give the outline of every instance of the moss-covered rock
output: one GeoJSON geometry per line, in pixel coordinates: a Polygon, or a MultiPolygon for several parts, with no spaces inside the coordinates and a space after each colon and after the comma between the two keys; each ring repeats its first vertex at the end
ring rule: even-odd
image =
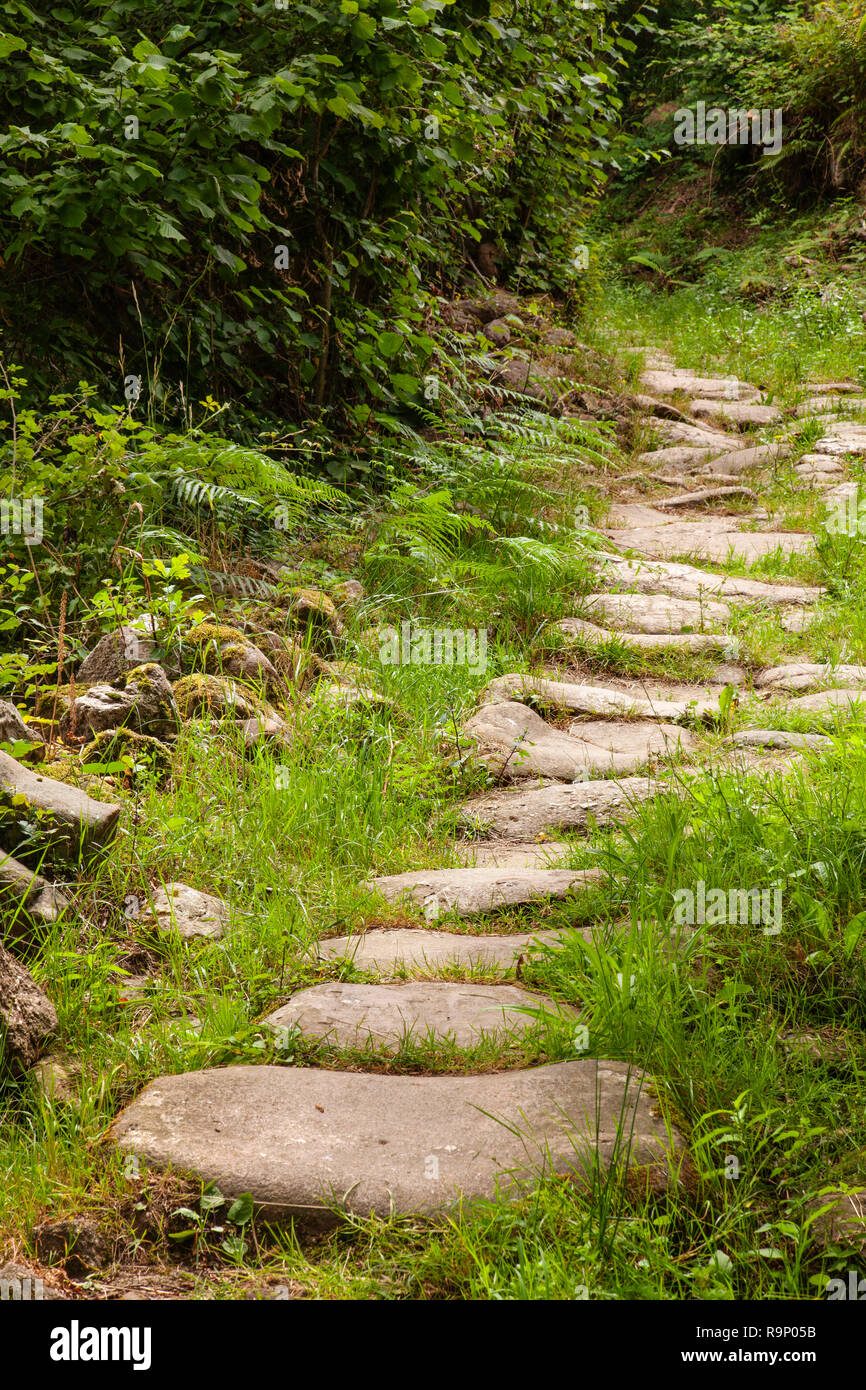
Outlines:
{"type": "Polygon", "coordinates": [[[264,712],[267,707],[253,692],[240,686],[237,682],[227,677],[204,673],[196,673],[182,678],[174,684],[173,693],[181,718],[192,719],[203,715],[218,719],[224,717],[240,720],[246,720],[264,712]]]}
{"type": "Polygon", "coordinates": [[[186,642],[199,650],[201,662],[208,673],[234,676],[256,685],[273,695],[281,694],[284,688],[280,675],[269,658],[240,629],[227,625],[212,623],[202,623],[187,633],[186,642]]]}
{"type": "Polygon", "coordinates": [[[136,767],[143,765],[152,771],[161,782],[168,780],[173,769],[171,751],[167,744],[154,737],[138,733],[126,727],[102,731],[81,751],[80,760],[82,765],[117,762],[124,756],[130,756],[136,767]]]}

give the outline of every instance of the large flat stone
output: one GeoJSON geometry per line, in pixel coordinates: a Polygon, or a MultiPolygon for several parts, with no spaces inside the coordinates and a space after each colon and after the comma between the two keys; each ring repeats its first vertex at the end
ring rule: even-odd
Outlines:
{"type": "Polygon", "coordinates": [[[673,368],[669,370],[647,370],[641,373],[640,382],[650,391],[664,395],[682,392],[712,400],[745,402],[760,400],[761,392],[753,386],[734,378],[700,376],[687,369],[673,368]]]}
{"type": "Polygon", "coordinates": [[[150,907],[140,920],[145,924],[152,923],[161,933],[176,933],[184,939],[204,938],[217,939],[221,937],[229,918],[229,910],[225,903],[217,897],[200,891],[180,882],[172,882],[155,890],[150,907]]]}
{"type": "Polygon", "coordinates": [[[663,593],[682,599],[723,599],[735,602],[778,604],[812,604],[820,598],[823,591],[815,587],[761,581],[711,572],[683,563],[627,559],[619,557],[605,557],[605,573],[612,576],[617,583],[643,593],[663,593]]]}
{"type": "Polygon", "coordinates": [[[422,908],[428,921],[433,921],[452,910],[466,917],[542,899],[560,899],[579,889],[596,883],[600,877],[599,872],[561,869],[528,869],[520,871],[484,866],[418,871],[374,878],[370,886],[389,902],[396,903],[407,899],[422,908]]]}
{"type": "Polygon", "coordinates": [[[674,650],[694,654],[711,651],[719,651],[735,655],[737,650],[736,640],[723,634],[691,633],[676,633],[654,634],[616,630],[601,627],[580,618],[566,618],[553,625],[552,631],[560,633],[565,637],[596,646],[618,641],[638,650],[663,651],[674,650]]]}
{"type": "Polygon", "coordinates": [[[693,447],[685,445],[671,445],[643,453],[638,456],[638,461],[655,469],[664,469],[676,472],[687,472],[692,468],[698,468],[712,457],[713,446],[693,447]]]}
{"type": "Polygon", "coordinates": [[[461,824],[477,833],[492,833],[502,838],[522,841],[559,830],[583,830],[592,824],[605,825],[626,820],[637,805],[659,793],[664,787],[650,778],[633,777],[621,779],[519,789],[506,789],[483,794],[465,803],[461,815],[461,824]]]}
{"type": "Polygon", "coordinates": [[[619,548],[635,550],[653,556],[663,557],[693,554],[715,562],[723,562],[731,556],[751,562],[775,552],[806,554],[814,550],[814,540],[810,534],[791,532],[742,532],[735,517],[715,517],[696,521],[673,520],[668,518],[654,525],[608,530],[604,532],[619,548]]]}
{"type": "Polygon", "coordinates": [[[840,456],[848,454],[860,456],[866,454],[866,425],[848,421],[832,422],[827,426],[826,434],[813,445],[813,452],[819,455],[840,456]]]}
{"type": "Polygon", "coordinates": [[[824,735],[765,729],[749,729],[740,731],[732,737],[731,742],[735,747],[760,747],[803,750],[804,749],[818,750],[832,748],[834,740],[824,735]]]}
{"type": "Polygon", "coordinates": [[[121,1150],[160,1168],[169,1165],[214,1183],[230,1198],[249,1192],[268,1220],[305,1219],[331,1225],[334,1207],[363,1217],[437,1213],[457,1202],[521,1193],[551,1169],[590,1181],[593,1170],[629,1165],[658,1191],[673,1186],[672,1166],[682,1155],[682,1140],[669,1133],[653,1107],[649,1078],[626,1064],[584,1060],[492,1075],[422,1077],[347,1073],[295,1067],[236,1066],[157,1078],[116,1120],[111,1131],[121,1150]]]}
{"type": "Polygon", "coordinates": [[[690,405],[690,414],[697,419],[712,420],[720,418],[740,426],[765,425],[778,420],[781,416],[781,410],[775,406],[736,401],[714,400],[706,398],[692,401],[690,405]]]}
{"type": "Polygon", "coordinates": [[[502,1040],[533,1028],[537,1019],[526,1010],[557,1010],[552,1000],[536,996],[514,985],[485,985],[469,983],[414,982],[407,984],[377,985],[330,983],[302,990],[263,1021],[274,1029],[297,1029],[306,1036],[323,1039],[342,1047],[363,1047],[371,1041],[394,1052],[411,1039],[415,1044],[431,1039],[447,1041],[464,1048],[478,1044],[484,1037],[502,1040]]]}
{"type": "Polygon", "coordinates": [[[733,451],[721,451],[710,459],[702,471],[711,474],[721,473],[735,475],[783,458],[790,452],[790,446],[775,442],[768,445],[761,445],[748,448],[738,448],[733,451]]]}
{"type": "Polygon", "coordinates": [[[788,691],[808,691],[824,685],[836,684],[853,686],[866,684],[866,666],[842,664],[838,665],[810,663],[794,663],[766,669],[755,678],[755,688],[788,691]]]}
{"type": "Polygon", "coordinates": [[[34,829],[34,843],[46,859],[63,858],[82,859],[109,842],[114,837],[121,808],[117,805],[94,800],[77,788],[40,775],[0,751],[0,826],[9,848],[17,852],[19,833],[16,822],[25,821],[34,829]]]}
{"type": "Polygon", "coordinates": [[[836,688],[805,695],[786,703],[786,709],[795,712],[820,713],[835,711],[856,712],[860,705],[866,703],[866,689],[836,688]]]}
{"type": "Polygon", "coordinates": [[[685,631],[697,632],[713,625],[723,625],[730,619],[730,608],[726,603],[710,600],[703,601],[674,598],[668,595],[647,593],[625,594],[598,593],[589,595],[583,603],[593,617],[603,617],[608,625],[630,632],[657,634],[681,633],[685,631]]]}
{"type": "Polygon", "coordinates": [[[462,863],[471,866],[488,866],[506,869],[548,868],[553,867],[571,854],[570,844],[562,842],[533,843],[493,842],[456,843],[453,850],[462,863]]]}
{"type": "Polygon", "coordinates": [[[653,425],[658,434],[671,444],[683,444],[710,449],[715,455],[740,448],[740,440],[733,436],[694,425],[671,421],[654,419],[653,425]]]}
{"type": "Polygon", "coordinates": [[[515,673],[496,678],[486,690],[489,701],[508,700],[515,696],[524,699],[532,698],[549,705],[575,714],[616,718],[658,719],[674,723],[684,720],[711,719],[719,714],[718,700],[697,698],[677,701],[651,698],[604,687],[583,685],[515,673]]]}
{"type": "Polygon", "coordinates": [[[527,706],[512,701],[483,706],[464,726],[465,733],[475,741],[478,756],[498,775],[513,778],[539,775],[564,779],[587,778],[593,773],[602,772],[627,774],[642,766],[652,757],[676,753],[681,740],[688,737],[673,725],[657,724],[636,729],[627,723],[612,727],[616,731],[602,743],[555,730],[527,706]]]}
{"type": "Polygon", "coordinates": [[[558,948],[563,942],[562,933],[554,930],[524,933],[470,935],[459,933],[408,928],[390,929],[376,928],[359,934],[321,940],[313,950],[319,959],[347,958],[358,968],[387,977],[404,972],[431,973],[448,968],[472,969],[479,967],[497,972],[512,973],[519,958],[534,947],[558,948]]]}

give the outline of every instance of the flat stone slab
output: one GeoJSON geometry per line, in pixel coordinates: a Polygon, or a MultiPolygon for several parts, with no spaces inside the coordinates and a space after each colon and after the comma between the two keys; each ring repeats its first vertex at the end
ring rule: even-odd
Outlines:
{"type": "Polygon", "coordinates": [[[782,413],[779,407],[738,401],[714,400],[706,398],[692,401],[690,407],[690,414],[698,419],[712,419],[720,417],[741,426],[762,425],[771,423],[779,419],[782,413]]]}
{"type": "Polygon", "coordinates": [[[202,938],[217,939],[222,936],[229,917],[229,909],[220,899],[179,882],[173,882],[154,891],[151,910],[142,915],[141,922],[146,925],[150,920],[162,933],[176,933],[186,939],[202,938]]]}
{"type": "Polygon", "coordinates": [[[674,723],[684,720],[712,719],[719,714],[718,699],[697,698],[677,701],[653,698],[593,685],[583,685],[514,673],[496,678],[486,690],[488,701],[508,700],[515,695],[523,699],[533,698],[557,708],[576,714],[620,718],[658,719],[674,723]]]}
{"type": "Polygon", "coordinates": [[[789,731],[751,729],[740,731],[732,736],[731,743],[737,747],[761,747],[791,749],[811,749],[816,750],[834,747],[834,741],[827,736],[789,731]]]}
{"type": "Polygon", "coordinates": [[[249,1192],[267,1220],[305,1219],[327,1226],[335,1221],[334,1209],[363,1217],[437,1213],[459,1201],[522,1194],[551,1169],[589,1181],[594,1168],[630,1167],[659,1192],[675,1186],[684,1145],[657,1115],[647,1075],[622,1063],[581,1060],[492,1075],[423,1077],[347,1073],[299,1067],[235,1066],[157,1078],[115,1121],[110,1132],[122,1150],[155,1167],[173,1166],[215,1183],[230,1199],[249,1192]]]}
{"type": "Polygon", "coordinates": [[[649,634],[603,628],[584,620],[576,618],[566,618],[554,624],[552,630],[560,633],[565,637],[595,645],[601,645],[614,641],[619,641],[635,649],[656,651],[665,650],[685,651],[692,654],[710,651],[720,651],[732,656],[739,654],[736,639],[722,634],[690,633],[649,634]]]}
{"type": "Polygon", "coordinates": [[[791,691],[806,691],[834,683],[845,685],[866,685],[866,666],[841,664],[837,665],[809,663],[794,663],[770,668],[760,673],[755,680],[755,688],[791,691]]]}
{"type": "Polygon", "coordinates": [[[638,456],[638,462],[657,468],[671,469],[675,472],[687,472],[693,467],[698,467],[712,457],[713,451],[711,446],[693,447],[685,445],[671,445],[659,449],[645,452],[638,456]]]}
{"type": "Polygon", "coordinates": [[[571,847],[566,843],[556,841],[519,843],[518,842],[473,842],[456,844],[454,848],[457,855],[463,863],[480,867],[487,866],[509,869],[548,868],[554,866],[571,853],[571,847]]]}
{"type": "Polygon", "coordinates": [[[661,557],[695,554],[716,562],[723,562],[731,556],[750,562],[774,552],[805,554],[814,550],[814,539],[810,534],[791,532],[741,532],[736,518],[716,517],[695,521],[685,521],[666,518],[655,525],[608,530],[604,532],[620,549],[629,549],[661,557]]]}
{"type": "Polygon", "coordinates": [[[738,448],[733,451],[722,451],[712,457],[702,471],[711,474],[723,473],[737,475],[750,469],[774,462],[787,456],[791,446],[778,442],[766,445],[760,445],[748,448],[738,448]]]}
{"type": "Polygon", "coordinates": [[[846,454],[861,455],[866,454],[866,425],[845,421],[829,423],[825,436],[813,444],[813,453],[820,455],[841,456],[846,454]]]}
{"type": "Polygon", "coordinates": [[[676,753],[683,741],[688,748],[690,736],[674,726],[660,723],[638,727],[628,723],[609,726],[610,732],[603,742],[554,729],[528,706],[510,701],[483,706],[464,726],[465,733],[475,741],[478,755],[497,775],[511,778],[542,775],[561,779],[588,778],[592,773],[603,772],[627,774],[642,766],[652,757],[676,753]]]}
{"type": "Polygon", "coordinates": [[[322,940],[313,949],[320,959],[347,958],[358,968],[387,977],[404,972],[432,973],[445,968],[481,968],[504,973],[512,973],[519,958],[532,948],[560,948],[564,942],[562,932],[550,930],[528,933],[470,935],[450,932],[408,928],[390,930],[377,928],[357,934],[322,940]]]}
{"type": "Polygon", "coordinates": [[[690,599],[674,598],[668,595],[647,593],[629,594],[596,593],[590,595],[583,601],[592,617],[602,617],[608,624],[630,632],[656,634],[681,633],[685,631],[699,632],[708,626],[725,624],[730,619],[730,608],[726,603],[710,600],[702,602],[690,599]]]}
{"type": "Polygon", "coordinates": [[[393,904],[407,899],[422,908],[428,921],[434,921],[452,910],[466,917],[542,899],[560,899],[599,880],[601,872],[537,868],[518,871],[491,866],[425,870],[375,878],[369,886],[393,904]]]}
{"type": "Polygon", "coordinates": [[[39,848],[49,860],[58,857],[79,860],[109,843],[115,833],[121,810],[120,806],[93,799],[77,788],[40,775],[5,753],[0,752],[0,823],[12,812],[12,820],[25,819],[44,824],[48,833],[39,837],[39,848]]]}
{"type": "Polygon", "coordinates": [[[866,398],[849,395],[835,395],[828,393],[819,395],[814,395],[800,403],[796,408],[796,416],[801,417],[817,414],[836,413],[846,410],[866,410],[866,398]]]}
{"type": "MultiPolygon", "coordinates": [[[[531,1030],[538,1020],[528,1010],[558,1011],[553,1001],[511,985],[483,985],[470,983],[416,982],[386,985],[329,983],[298,991],[289,1002],[263,1020],[275,1030],[297,1029],[306,1036],[327,1040],[340,1047],[363,1047],[371,1041],[394,1052],[411,1039],[415,1044],[429,1040],[449,1041],[459,1047],[471,1047],[486,1038],[504,1039],[531,1030]]],[[[563,1012],[576,1018],[576,1010],[566,1008],[563,1012]]]]}
{"type": "Polygon", "coordinates": [[[668,370],[645,370],[640,377],[641,384],[649,391],[663,395],[683,392],[709,399],[740,402],[757,401],[761,398],[761,392],[752,385],[731,377],[723,378],[696,375],[688,369],[672,368],[668,370]]]}
{"type": "Polygon", "coordinates": [[[866,690],[846,688],[840,689],[836,688],[805,695],[787,703],[786,709],[796,712],[819,713],[834,711],[848,711],[866,701],[866,690]]]}
{"type": "Polygon", "coordinates": [[[673,444],[682,444],[711,449],[715,455],[738,449],[741,443],[736,437],[694,425],[654,418],[653,423],[654,428],[664,439],[673,444]]]}
{"type": "Polygon", "coordinates": [[[465,803],[461,815],[461,823],[476,832],[493,833],[502,838],[523,841],[556,830],[584,830],[591,824],[605,825],[625,821],[639,803],[650,799],[665,788],[650,778],[627,778],[514,790],[506,789],[484,794],[465,803]]]}
{"type": "Polygon", "coordinates": [[[723,598],[735,602],[808,605],[817,601],[823,594],[821,588],[764,581],[715,573],[684,563],[625,559],[618,557],[606,557],[604,572],[612,576],[617,584],[630,587],[642,593],[664,593],[676,598],[695,599],[723,598]]]}

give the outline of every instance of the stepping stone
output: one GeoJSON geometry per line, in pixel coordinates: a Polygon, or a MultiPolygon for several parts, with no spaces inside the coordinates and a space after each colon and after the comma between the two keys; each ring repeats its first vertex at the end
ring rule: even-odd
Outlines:
{"type": "Polygon", "coordinates": [[[815,618],[815,613],[804,608],[799,607],[780,614],[780,624],[784,631],[794,634],[802,634],[811,624],[815,618]]]}
{"type": "Polygon", "coordinates": [[[862,455],[866,454],[866,425],[847,422],[833,422],[828,426],[826,435],[813,446],[813,453],[820,455],[841,456],[847,454],[862,455]]]}
{"type": "Polygon", "coordinates": [[[684,445],[672,445],[638,455],[638,461],[658,470],[669,469],[676,471],[688,472],[691,467],[698,467],[712,457],[713,449],[709,447],[691,447],[684,445]]]}
{"type": "Polygon", "coordinates": [[[475,741],[478,755],[497,775],[511,778],[541,775],[563,779],[587,779],[590,773],[606,772],[629,774],[653,757],[676,752],[681,740],[690,738],[672,725],[661,724],[641,727],[622,723],[603,745],[555,730],[526,705],[510,701],[483,706],[464,726],[465,733],[475,741]]]}
{"type": "Polygon", "coordinates": [[[757,495],[751,488],[736,484],[701,489],[679,494],[656,501],[656,507],[665,510],[676,508],[694,508],[703,507],[709,502],[734,497],[757,500],[757,495]]]}
{"type": "Polygon", "coordinates": [[[409,1076],[348,1073],[291,1066],[232,1066],[158,1078],[116,1119],[110,1130],[120,1149],[151,1165],[193,1172],[232,1199],[249,1192],[267,1220],[305,1219],[321,1227],[335,1224],[334,1208],[360,1216],[434,1215],[461,1201],[521,1195],[551,1169],[590,1183],[594,1172],[627,1166],[638,1171],[640,1186],[661,1192],[678,1185],[684,1142],[656,1113],[649,1076],[621,1062],[581,1060],[484,1076],[409,1076]]]}
{"type": "Polygon", "coordinates": [[[810,534],[791,532],[741,532],[736,518],[716,517],[698,521],[682,521],[666,518],[658,524],[631,529],[612,529],[604,532],[618,547],[664,558],[669,556],[695,554],[715,562],[725,562],[730,556],[750,562],[777,551],[789,554],[808,554],[814,549],[814,539],[810,534]]]}
{"type": "MultiPolygon", "coordinates": [[[[464,969],[481,968],[497,972],[512,973],[518,959],[532,949],[547,947],[557,949],[566,944],[562,932],[551,930],[528,933],[469,935],[451,932],[406,928],[390,930],[377,928],[365,932],[320,941],[313,950],[320,960],[348,958],[358,968],[387,977],[404,971],[429,973],[452,967],[464,969]]],[[[587,927],[581,934],[592,933],[587,927]]]]}
{"type": "Polygon", "coordinates": [[[701,447],[713,450],[715,455],[722,454],[729,450],[733,452],[739,448],[740,442],[736,437],[696,426],[672,421],[654,420],[654,430],[671,444],[685,444],[694,447],[701,447]]]}
{"type": "Polygon", "coordinates": [[[489,701],[508,700],[516,693],[521,699],[532,698],[579,715],[595,715],[613,718],[626,717],[674,721],[714,718],[719,712],[718,700],[698,698],[676,701],[637,696],[619,690],[557,681],[516,673],[502,676],[492,681],[486,693],[489,701]]]}
{"type": "Polygon", "coordinates": [[[769,424],[780,418],[782,413],[778,406],[756,404],[734,401],[723,401],[707,399],[697,399],[690,404],[690,414],[699,419],[709,419],[720,417],[742,426],[769,424]]]}
{"type": "Polygon", "coordinates": [[[683,423],[689,423],[688,418],[677,408],[652,396],[637,393],[632,399],[635,406],[648,414],[663,418],[679,421],[683,423]]]}
{"type": "MultiPolygon", "coordinates": [[[[342,1047],[363,1047],[371,1041],[394,1053],[409,1039],[416,1044],[436,1038],[464,1048],[476,1045],[486,1037],[499,1041],[534,1029],[538,1019],[526,1010],[557,1012],[555,1002],[512,985],[484,985],[468,983],[416,982],[408,984],[381,985],[332,983],[301,990],[285,1005],[268,1016],[263,1022],[275,1029],[299,1029],[305,1036],[324,1039],[342,1047]]],[[[576,1019],[578,1013],[569,1007],[562,1011],[576,1019]]]]}
{"type": "Polygon", "coordinates": [[[855,393],[863,389],[858,383],[848,380],[843,381],[819,382],[806,382],[808,389],[815,395],[837,392],[855,393]]]}
{"type": "Polygon", "coordinates": [[[726,623],[730,617],[730,608],[726,603],[708,600],[704,602],[686,599],[677,599],[663,594],[622,594],[599,593],[589,595],[583,603],[593,616],[602,617],[610,624],[626,631],[653,634],[668,634],[702,630],[706,625],[726,623]]]}
{"type": "Polygon", "coordinates": [[[758,747],[802,749],[821,749],[834,747],[834,742],[831,738],[821,735],[785,731],[750,729],[737,732],[730,741],[736,747],[758,747]]]}
{"type": "Polygon", "coordinates": [[[843,466],[828,456],[813,454],[803,456],[794,469],[798,477],[804,478],[824,480],[845,474],[843,466]]]}
{"type": "Polygon", "coordinates": [[[720,473],[738,475],[747,470],[785,458],[790,451],[790,446],[777,442],[767,445],[761,445],[749,448],[738,448],[733,451],[723,451],[713,456],[701,471],[707,474],[716,475],[720,473]]]}
{"type": "Polygon", "coordinates": [[[866,666],[854,665],[838,665],[807,663],[795,663],[769,668],[755,678],[755,688],[791,691],[801,690],[806,691],[836,681],[843,683],[866,685],[866,666]]]}
{"type": "Polygon", "coordinates": [[[0,751],[0,826],[5,827],[7,837],[16,835],[18,822],[25,820],[44,829],[46,833],[38,835],[38,850],[46,859],[65,858],[80,861],[108,844],[115,834],[121,810],[120,806],[95,800],[77,788],[40,775],[0,751]]]}
{"type": "Polygon", "coordinates": [[[481,842],[460,843],[454,846],[455,853],[463,863],[480,867],[487,866],[508,869],[549,868],[571,854],[571,847],[566,842],[548,841],[543,843],[481,842]]]}
{"type": "Polygon", "coordinates": [[[670,562],[651,562],[606,556],[605,572],[612,574],[617,584],[633,588],[643,593],[664,593],[678,598],[691,599],[722,598],[736,602],[760,602],[786,604],[812,604],[820,598],[823,592],[820,588],[762,581],[714,573],[686,564],[670,562]]]}
{"type": "Polygon", "coordinates": [[[230,917],[228,907],[220,899],[179,882],[173,882],[154,891],[151,909],[143,914],[140,920],[143,925],[154,925],[161,933],[178,933],[183,939],[206,938],[215,940],[221,937],[230,917]]]}
{"type": "Polygon", "coordinates": [[[866,409],[866,398],[860,397],[825,394],[811,397],[799,404],[796,408],[796,415],[800,418],[820,413],[838,412],[844,410],[861,410],[866,409]]]}
{"type": "Polygon", "coordinates": [[[604,825],[627,820],[638,804],[664,791],[663,783],[647,778],[632,777],[623,779],[577,783],[573,785],[551,785],[527,789],[505,789],[483,794],[465,803],[461,815],[461,824],[478,833],[493,833],[504,839],[523,841],[555,830],[586,830],[591,824],[604,825]]]}
{"type": "Polygon", "coordinates": [[[601,878],[600,871],[539,868],[518,871],[489,866],[426,870],[375,878],[369,886],[392,904],[407,898],[422,908],[428,921],[434,921],[451,910],[466,917],[545,898],[560,899],[582,887],[591,886],[601,878]]]}
{"type": "Polygon", "coordinates": [[[678,650],[694,654],[713,650],[734,656],[738,654],[736,640],[730,636],[694,633],[652,634],[625,632],[602,628],[580,619],[572,618],[559,621],[552,629],[566,636],[596,645],[619,641],[639,650],[678,650]]]}
{"type": "Polygon", "coordinates": [[[787,703],[785,709],[795,712],[818,713],[838,711],[852,712],[852,707],[857,707],[866,700],[866,692],[862,689],[838,688],[818,692],[800,697],[787,703]]]}
{"type": "Polygon", "coordinates": [[[675,368],[670,370],[649,370],[641,373],[640,383],[653,393],[672,394],[681,391],[699,395],[706,399],[743,402],[758,401],[761,397],[761,392],[753,386],[734,378],[704,377],[696,375],[686,369],[675,368]]]}

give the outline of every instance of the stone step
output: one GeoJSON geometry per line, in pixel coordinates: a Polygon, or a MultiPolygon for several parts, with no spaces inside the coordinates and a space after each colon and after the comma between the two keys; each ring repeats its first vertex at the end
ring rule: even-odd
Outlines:
{"type": "Polygon", "coordinates": [[[711,420],[721,418],[741,426],[766,425],[779,419],[782,413],[778,406],[732,401],[705,399],[693,400],[690,405],[690,414],[697,419],[711,420]]]}
{"type": "Polygon", "coordinates": [[[760,400],[762,393],[752,385],[731,377],[710,377],[697,375],[687,369],[673,368],[667,370],[647,370],[641,373],[640,382],[647,390],[664,395],[682,392],[723,401],[755,402],[760,400]]]}
{"type": "Polygon", "coordinates": [[[829,393],[810,397],[799,404],[796,408],[796,415],[800,418],[816,414],[839,413],[845,410],[866,410],[866,397],[834,395],[829,393]]]}
{"type": "Polygon", "coordinates": [[[471,866],[483,867],[487,866],[508,869],[551,868],[571,854],[571,845],[560,841],[550,840],[539,843],[535,842],[517,843],[505,841],[456,843],[454,847],[454,853],[461,863],[471,866]]]}
{"type": "Polygon", "coordinates": [[[734,451],[723,451],[713,456],[708,462],[702,472],[712,475],[720,473],[738,475],[750,469],[773,463],[786,457],[790,452],[790,447],[779,441],[768,445],[762,445],[746,448],[738,448],[734,451]]]}
{"type": "Polygon", "coordinates": [[[742,441],[736,437],[704,427],[672,421],[653,419],[653,430],[670,444],[682,444],[713,450],[713,456],[738,450],[742,441]]]}
{"type": "Polygon", "coordinates": [[[691,654],[717,651],[734,657],[739,653],[735,639],[718,634],[691,633],[651,634],[627,632],[602,627],[578,618],[562,619],[550,629],[573,641],[598,646],[617,641],[639,651],[657,651],[674,650],[691,654]]]}
{"type": "Polygon", "coordinates": [[[793,712],[816,713],[827,713],[836,711],[853,715],[858,713],[861,705],[866,704],[866,690],[859,688],[836,688],[805,695],[786,703],[786,709],[793,712]]]}
{"type": "Polygon", "coordinates": [[[602,617],[607,624],[628,632],[666,635],[685,631],[699,632],[712,625],[725,625],[730,617],[730,608],[726,603],[712,600],[701,601],[677,598],[662,594],[645,593],[641,594],[597,593],[588,595],[583,604],[592,617],[602,617]]]}
{"type": "Polygon", "coordinates": [[[327,960],[347,958],[359,969],[387,977],[404,973],[431,973],[452,967],[469,970],[481,968],[499,973],[512,973],[519,959],[531,949],[558,948],[563,944],[563,933],[553,930],[525,933],[491,934],[475,935],[410,928],[388,929],[377,928],[358,934],[322,940],[313,949],[319,960],[327,960]]]}
{"type": "Polygon", "coordinates": [[[390,902],[395,903],[408,899],[423,909],[426,919],[433,922],[450,911],[466,917],[543,899],[561,899],[583,887],[591,887],[601,879],[600,870],[582,870],[533,868],[517,871],[491,866],[424,870],[374,878],[368,886],[390,902]]]}
{"type": "Polygon", "coordinates": [[[581,715],[594,715],[612,718],[629,718],[656,719],[674,722],[716,718],[719,713],[718,700],[701,698],[696,694],[694,699],[682,701],[654,699],[600,686],[570,683],[516,673],[496,677],[486,691],[489,701],[508,700],[514,696],[524,699],[533,698],[557,708],[581,715]]]}
{"type": "Polygon", "coordinates": [[[297,1029],[305,1036],[324,1040],[343,1048],[362,1048],[371,1042],[393,1053],[409,1042],[441,1041],[468,1049],[487,1038],[502,1043],[508,1038],[524,1033],[535,1027],[539,1009],[576,1020],[577,1012],[513,985],[484,985],[469,983],[415,982],[383,985],[328,983],[301,990],[263,1021],[276,1031],[297,1029]]]}
{"type": "Polygon", "coordinates": [[[21,834],[17,823],[24,821],[38,829],[33,847],[50,862],[59,859],[82,860],[109,843],[116,831],[121,809],[118,805],[95,800],[77,788],[41,775],[0,750],[0,833],[10,851],[24,854],[19,845],[21,834]]]}
{"type": "Polygon", "coordinates": [[[755,679],[755,688],[786,691],[807,691],[835,683],[849,686],[866,685],[866,666],[842,664],[836,665],[803,662],[777,666],[764,670],[755,679]]]}
{"type": "Polygon", "coordinates": [[[647,594],[663,593],[676,598],[689,599],[721,598],[739,603],[748,602],[776,604],[812,604],[822,596],[823,590],[814,587],[762,581],[715,573],[682,563],[626,559],[606,556],[604,573],[613,577],[616,583],[647,594]]]}
{"type": "Polygon", "coordinates": [[[728,741],[737,747],[761,747],[791,749],[811,749],[816,750],[832,748],[834,744],[833,739],[823,735],[764,729],[750,729],[739,731],[728,741]]]}
{"type": "Polygon", "coordinates": [[[523,841],[538,835],[559,830],[586,830],[591,824],[604,825],[620,822],[628,818],[636,806],[663,791],[664,785],[651,778],[632,777],[620,779],[518,789],[504,789],[480,795],[465,803],[461,813],[461,824],[474,833],[493,833],[503,839],[523,841]]]}
{"type": "Polygon", "coordinates": [[[809,554],[814,548],[814,538],[804,533],[790,532],[756,532],[740,531],[737,519],[729,517],[716,517],[693,521],[683,521],[665,517],[656,524],[637,527],[605,530],[604,534],[620,549],[637,551],[647,555],[662,558],[684,555],[695,555],[714,562],[723,563],[731,556],[750,562],[777,551],[794,554],[809,554]]]}
{"type": "Polygon", "coordinates": [[[648,1076],[624,1063],[582,1060],[492,1075],[423,1077],[346,1073],[297,1067],[235,1066],[159,1077],[119,1116],[109,1131],[121,1150],[150,1165],[194,1173],[232,1199],[248,1192],[267,1220],[298,1219],[328,1227],[340,1219],[333,1209],[363,1217],[438,1213],[460,1201],[521,1195],[551,1169],[590,1182],[594,1172],[623,1167],[639,1170],[641,1183],[661,1192],[678,1185],[684,1154],[683,1140],[658,1117],[648,1076]]]}
{"type": "Polygon", "coordinates": [[[638,462],[649,466],[656,470],[668,470],[685,473],[706,463],[712,458],[714,450],[711,446],[697,447],[690,447],[686,445],[672,445],[643,453],[638,456],[638,462]]]}
{"type": "Polygon", "coordinates": [[[651,758],[677,754],[681,748],[691,748],[692,736],[673,725],[624,723],[608,725],[603,741],[594,729],[592,738],[562,732],[550,726],[528,706],[513,701],[485,705],[465,723],[463,732],[474,741],[477,756],[499,777],[515,778],[541,776],[572,780],[602,773],[627,775],[646,764],[651,758]]]}

